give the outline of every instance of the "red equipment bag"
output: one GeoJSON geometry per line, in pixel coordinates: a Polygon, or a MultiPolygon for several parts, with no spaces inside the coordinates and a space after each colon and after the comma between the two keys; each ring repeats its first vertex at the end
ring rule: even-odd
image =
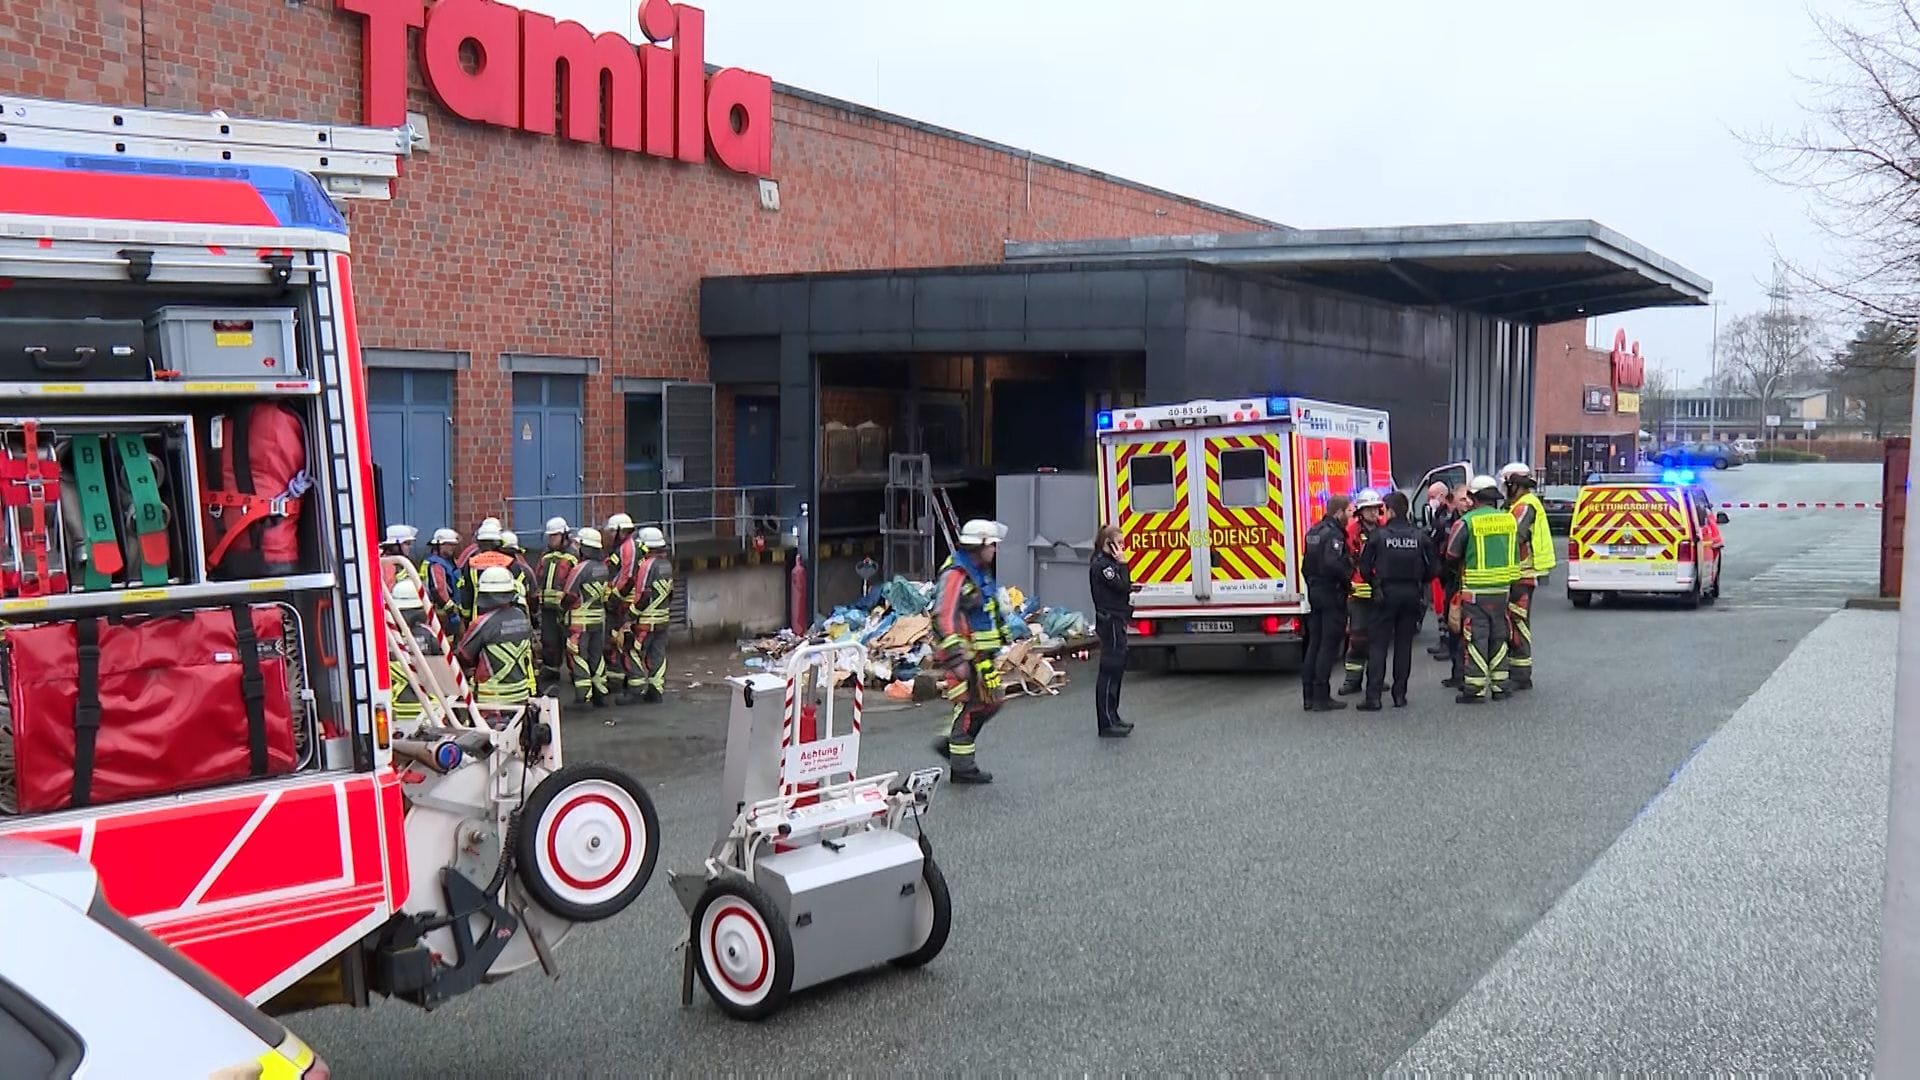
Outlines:
{"type": "Polygon", "coordinates": [[[299,516],[304,495],[311,489],[304,424],[299,414],[283,402],[263,401],[209,420],[198,463],[207,517],[207,567],[228,578],[296,572],[299,560],[299,516]]]}
{"type": "Polygon", "coordinates": [[[94,619],[11,627],[5,634],[19,812],[32,813],[128,800],[290,772],[295,766],[293,711],[281,609],[276,605],[236,605],[226,608],[94,619]]]}

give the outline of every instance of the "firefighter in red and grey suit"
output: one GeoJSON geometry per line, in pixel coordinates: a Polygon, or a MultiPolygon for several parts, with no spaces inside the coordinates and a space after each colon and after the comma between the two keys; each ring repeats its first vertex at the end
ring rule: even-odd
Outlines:
{"type": "Polygon", "coordinates": [[[627,690],[638,692],[643,703],[658,703],[663,699],[665,682],[673,575],[672,557],[667,550],[667,539],[660,528],[649,526],[638,530],[636,539],[644,554],[635,568],[630,611],[629,652],[624,665],[628,672],[627,690]]]}
{"type": "Polygon", "coordinates": [[[956,703],[947,735],[936,741],[936,750],[951,758],[950,782],[961,784],[991,783],[992,775],[979,768],[975,759],[975,744],[982,727],[1000,708],[1002,697],[995,656],[1007,640],[996,598],[999,590],[992,573],[998,542],[1005,537],[1005,527],[995,522],[977,519],[966,522],[959,534],[958,545],[938,574],[932,617],[936,661],[945,667],[950,683],[945,695],[956,703]]]}
{"type": "Polygon", "coordinates": [[[1360,692],[1370,653],[1370,633],[1373,616],[1373,588],[1360,571],[1360,556],[1373,531],[1381,525],[1385,502],[1380,493],[1372,489],[1363,489],[1353,498],[1353,515],[1347,526],[1346,539],[1350,561],[1353,566],[1349,599],[1348,645],[1344,664],[1345,676],[1337,694],[1348,696],[1360,692]]]}
{"type": "Polygon", "coordinates": [[[628,688],[644,681],[641,672],[626,669],[632,635],[630,610],[636,584],[635,577],[639,560],[639,549],[634,540],[635,525],[631,517],[624,512],[611,515],[602,531],[606,554],[606,564],[610,574],[610,596],[607,602],[606,643],[609,683],[616,688],[614,703],[623,706],[632,704],[635,699],[628,688]]]}

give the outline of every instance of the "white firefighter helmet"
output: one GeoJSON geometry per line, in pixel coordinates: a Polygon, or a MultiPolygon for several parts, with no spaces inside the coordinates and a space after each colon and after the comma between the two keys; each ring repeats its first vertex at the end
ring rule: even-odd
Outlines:
{"type": "Polygon", "coordinates": [[[477,591],[482,594],[512,594],[518,591],[511,571],[504,567],[488,567],[481,572],[477,584],[477,591]]]}
{"type": "Polygon", "coordinates": [[[649,526],[639,529],[635,539],[640,546],[649,551],[656,551],[664,549],[668,544],[662,530],[656,527],[649,526]]]}
{"type": "Polygon", "coordinates": [[[1514,461],[1500,468],[1498,479],[1503,484],[1512,483],[1515,479],[1530,481],[1534,478],[1531,467],[1523,462],[1514,461]]]}
{"type": "Polygon", "coordinates": [[[512,551],[517,551],[521,550],[517,533],[511,530],[503,530],[500,535],[500,540],[503,548],[512,551]]]}
{"type": "Polygon", "coordinates": [[[1355,496],[1352,505],[1356,512],[1370,508],[1379,508],[1384,506],[1384,500],[1382,496],[1377,490],[1370,488],[1360,490],[1355,496]]]}
{"type": "Polygon", "coordinates": [[[569,529],[568,524],[564,517],[555,517],[549,519],[545,524],[544,533],[549,536],[568,533],[569,529]]]}
{"type": "Polygon", "coordinates": [[[479,542],[502,541],[503,527],[497,518],[486,518],[477,528],[474,534],[474,541],[479,542]]]}
{"type": "Polygon", "coordinates": [[[578,542],[583,548],[591,548],[597,550],[602,547],[602,538],[599,530],[589,526],[580,528],[577,538],[578,542]]]}
{"type": "Polygon", "coordinates": [[[631,530],[635,527],[633,519],[627,513],[616,513],[609,517],[605,527],[607,531],[631,530]]]}
{"type": "Polygon", "coordinates": [[[1003,527],[992,521],[984,519],[971,519],[962,526],[958,539],[959,546],[967,548],[976,548],[998,543],[1004,534],[1003,527]]]}
{"type": "Polygon", "coordinates": [[[431,536],[431,544],[436,546],[444,544],[458,544],[461,539],[460,534],[454,529],[443,527],[436,530],[431,536]]]}
{"type": "Polygon", "coordinates": [[[417,539],[418,530],[409,525],[397,524],[388,526],[385,535],[385,543],[389,545],[409,545],[417,539]]]}
{"type": "Polygon", "coordinates": [[[391,593],[395,606],[404,611],[413,611],[422,610],[424,606],[418,588],[412,580],[400,579],[392,586],[391,593]]]}
{"type": "Polygon", "coordinates": [[[1470,480],[1467,486],[1468,494],[1476,498],[1493,497],[1498,495],[1500,486],[1497,480],[1493,477],[1485,475],[1477,475],[1470,480]]]}

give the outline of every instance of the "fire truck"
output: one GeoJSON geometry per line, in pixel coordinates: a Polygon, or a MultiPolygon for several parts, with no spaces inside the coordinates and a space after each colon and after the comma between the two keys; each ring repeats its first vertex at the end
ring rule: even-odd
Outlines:
{"type": "Polygon", "coordinates": [[[1129,629],[1128,650],[1143,666],[1165,668],[1176,662],[1236,661],[1263,666],[1298,664],[1303,646],[1301,619],[1308,606],[1297,555],[1305,532],[1320,517],[1329,495],[1392,486],[1388,415],[1381,411],[1287,396],[1249,397],[1099,411],[1096,418],[1102,523],[1121,528],[1135,587],[1135,620],[1129,629]]]}
{"type": "Polygon", "coordinates": [[[256,1004],[277,1011],[390,996],[426,1007],[533,965],[555,972],[554,950],[575,925],[614,916],[646,888],[658,851],[658,821],[647,793],[630,775],[600,764],[563,764],[559,708],[549,697],[495,706],[476,701],[433,614],[403,608],[382,577],[418,577],[404,558],[383,566],[345,202],[387,199],[411,146],[409,131],[262,121],[10,98],[0,102],[0,707],[0,835],[40,839],[90,860],[113,907],[256,1004]],[[410,686],[405,722],[393,712],[396,676],[410,686]]]}

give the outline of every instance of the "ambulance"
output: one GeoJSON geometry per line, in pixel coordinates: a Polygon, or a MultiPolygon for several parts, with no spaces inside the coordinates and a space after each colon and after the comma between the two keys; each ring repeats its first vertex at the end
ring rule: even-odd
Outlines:
{"type": "Polygon", "coordinates": [[[1708,492],[1696,482],[1692,470],[1668,470],[1660,474],[1594,474],[1578,491],[1569,533],[1566,587],[1569,599],[1576,607],[1587,608],[1595,599],[1621,594],[1677,595],[1690,608],[1720,596],[1724,542],[1720,526],[1730,520],[1724,511],[1716,511],[1708,492]]]}
{"type": "Polygon", "coordinates": [[[1320,518],[1330,495],[1393,487],[1388,415],[1382,411],[1288,396],[1248,397],[1099,411],[1095,419],[1102,522],[1121,528],[1136,592],[1128,648],[1142,667],[1161,669],[1188,664],[1234,662],[1250,666],[1296,665],[1302,654],[1302,618],[1308,606],[1298,557],[1305,532],[1320,518]]]}

